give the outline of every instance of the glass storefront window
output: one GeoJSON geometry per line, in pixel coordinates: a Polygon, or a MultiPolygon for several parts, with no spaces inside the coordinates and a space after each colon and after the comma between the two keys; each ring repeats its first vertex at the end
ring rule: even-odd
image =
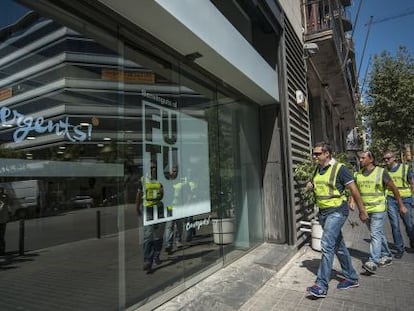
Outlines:
{"type": "Polygon", "coordinates": [[[0,289],[8,299],[0,299],[0,309],[19,309],[44,310],[64,305],[67,310],[111,310],[143,305],[176,287],[191,284],[190,280],[204,272],[211,271],[240,256],[263,240],[258,113],[257,107],[217,88],[215,83],[199,74],[196,79],[179,60],[166,60],[158,65],[155,57],[147,62],[149,52],[125,45],[121,40],[104,46],[82,33],[82,29],[70,29],[59,22],[25,8],[12,1],[1,1],[0,11],[8,16],[0,21],[0,197],[7,209],[4,217],[5,247],[1,257],[0,289]]]}

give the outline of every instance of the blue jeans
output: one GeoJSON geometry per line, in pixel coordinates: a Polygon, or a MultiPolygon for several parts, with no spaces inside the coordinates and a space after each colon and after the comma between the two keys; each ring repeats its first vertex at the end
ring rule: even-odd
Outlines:
{"type": "Polygon", "coordinates": [[[323,232],[321,240],[321,246],[322,256],[317,275],[316,284],[325,290],[328,290],[328,286],[331,276],[331,272],[334,259],[334,254],[336,254],[340,263],[342,270],[342,275],[347,279],[351,281],[358,281],[358,276],[352,265],[352,260],[349,252],[344,242],[341,230],[347,218],[348,217],[339,212],[333,212],[326,215],[319,215],[319,221],[323,229],[323,232]]]}
{"type": "Polygon", "coordinates": [[[162,223],[157,224],[144,226],[143,230],[144,232],[143,238],[144,263],[152,263],[155,258],[159,258],[162,249],[163,239],[165,225],[166,224],[162,223]]]}
{"type": "Polygon", "coordinates": [[[412,202],[411,197],[403,198],[403,202],[406,207],[408,211],[406,215],[402,216],[399,212],[398,202],[392,197],[388,196],[387,199],[387,209],[389,220],[391,225],[394,244],[398,252],[404,252],[404,244],[403,239],[400,228],[400,222],[399,218],[401,217],[405,226],[406,233],[410,240],[410,241],[414,241],[414,236],[412,214],[412,209],[411,204],[412,202]]]}
{"type": "Polygon", "coordinates": [[[367,214],[369,217],[367,223],[366,223],[370,232],[371,241],[370,244],[370,254],[369,261],[373,262],[376,264],[378,264],[381,257],[387,256],[388,257],[392,257],[388,244],[387,240],[384,234],[384,224],[386,212],[375,212],[367,214]]]}
{"type": "Polygon", "coordinates": [[[174,241],[174,232],[175,234],[175,240],[178,242],[182,242],[182,233],[184,225],[183,219],[177,219],[173,221],[168,221],[166,224],[166,238],[167,246],[165,247],[171,248],[173,247],[174,241]],[[176,231],[174,230],[175,228],[176,226],[176,231]]]}

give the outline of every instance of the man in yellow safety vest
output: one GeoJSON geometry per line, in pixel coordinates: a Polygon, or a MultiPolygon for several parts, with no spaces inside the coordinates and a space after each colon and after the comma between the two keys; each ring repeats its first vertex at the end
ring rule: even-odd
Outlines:
{"type": "Polygon", "coordinates": [[[412,207],[414,203],[412,196],[414,192],[414,178],[412,170],[407,164],[398,162],[394,153],[390,150],[386,150],[383,155],[383,159],[387,166],[387,170],[391,178],[398,189],[398,191],[407,210],[406,214],[399,213],[397,201],[393,193],[387,192],[387,211],[392,230],[393,238],[397,253],[393,256],[397,259],[400,259],[403,255],[405,249],[403,239],[400,228],[400,222],[399,218],[401,217],[403,221],[407,235],[410,241],[410,247],[414,249],[414,229],[412,217],[412,207]]]}
{"type": "Polygon", "coordinates": [[[315,284],[307,289],[308,294],[314,297],[321,298],[326,297],[334,259],[334,254],[336,254],[341,265],[344,278],[337,286],[338,289],[347,289],[359,286],[357,273],[353,267],[350,254],[344,242],[342,234],[342,228],[349,214],[349,206],[344,192],[345,188],[349,189],[358,206],[360,221],[365,222],[368,216],[365,210],[359,193],[351,173],[343,164],[336,161],[332,156],[332,150],[329,144],[321,142],[315,145],[313,151],[313,156],[318,165],[312,181],[308,183],[306,188],[315,192],[316,200],[316,204],[319,209],[319,221],[322,226],[323,230],[321,241],[321,247],[322,255],[315,284]]]}
{"type": "MultiPolygon", "coordinates": [[[[157,165],[155,161],[151,161],[150,172],[149,176],[144,176],[141,178],[141,182],[138,188],[136,199],[136,206],[138,217],[145,217],[146,221],[151,221],[155,219],[159,219],[164,218],[164,210],[162,202],[163,194],[164,190],[162,184],[157,179],[157,165]]],[[[143,231],[143,243],[144,261],[143,270],[151,272],[153,263],[157,265],[161,264],[160,254],[162,249],[163,240],[165,225],[164,221],[144,226],[143,231]]]]}
{"type": "MultiPolygon", "coordinates": [[[[375,158],[372,152],[368,151],[362,151],[359,155],[361,170],[355,174],[356,183],[359,190],[365,207],[369,217],[367,223],[368,228],[370,232],[370,252],[369,260],[364,263],[362,267],[368,272],[373,274],[377,272],[377,267],[389,266],[392,262],[392,254],[388,246],[388,243],[383,231],[386,214],[386,201],[385,192],[388,188],[394,195],[400,208],[401,213],[405,213],[406,209],[392,180],[386,171],[382,168],[375,165],[375,158]]],[[[351,201],[351,210],[354,204],[351,201]]]]}

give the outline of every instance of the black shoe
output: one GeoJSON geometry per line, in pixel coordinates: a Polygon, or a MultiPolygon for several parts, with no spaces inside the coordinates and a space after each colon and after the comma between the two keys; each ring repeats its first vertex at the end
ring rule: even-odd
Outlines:
{"type": "Polygon", "coordinates": [[[143,270],[146,271],[151,271],[152,265],[152,263],[150,262],[145,262],[143,266],[143,270]]]}
{"type": "Polygon", "coordinates": [[[170,255],[173,253],[173,247],[171,246],[169,246],[165,248],[165,252],[170,255]]]}
{"type": "Polygon", "coordinates": [[[396,252],[398,253],[394,254],[394,258],[397,259],[401,259],[403,256],[404,252],[396,252]]]}
{"type": "Polygon", "coordinates": [[[160,258],[158,257],[154,257],[154,262],[156,265],[160,265],[162,262],[160,258]]]}

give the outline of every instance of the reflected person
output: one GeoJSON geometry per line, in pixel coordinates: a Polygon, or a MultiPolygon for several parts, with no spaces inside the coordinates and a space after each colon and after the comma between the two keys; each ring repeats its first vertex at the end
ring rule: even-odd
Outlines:
{"type": "MultiPolygon", "coordinates": [[[[182,219],[177,219],[166,222],[166,242],[167,244],[165,250],[168,254],[172,253],[174,245],[174,236],[175,238],[175,243],[177,248],[181,248],[183,246],[182,241],[182,230],[183,226],[182,219]]],[[[172,201],[167,203],[167,213],[168,217],[172,217],[175,211],[174,209],[177,205],[177,198],[179,194],[178,165],[174,165],[168,179],[172,181],[172,185],[168,189],[168,194],[167,192],[165,198],[172,201]]]]}
{"type": "Polygon", "coordinates": [[[7,194],[5,192],[3,187],[0,187],[0,255],[4,255],[6,250],[5,235],[7,223],[9,220],[9,202],[7,194]]]}
{"type": "MultiPolygon", "coordinates": [[[[172,203],[167,206],[168,215],[171,217],[177,212],[177,208],[188,208],[188,204],[191,202],[192,194],[192,183],[186,178],[178,178],[178,167],[177,165],[173,167],[172,172],[169,179],[174,181],[171,188],[173,192],[172,195],[172,203]]],[[[183,245],[182,241],[184,226],[184,221],[191,221],[193,217],[189,217],[185,218],[176,218],[175,220],[167,222],[166,229],[166,237],[167,241],[166,252],[170,254],[172,253],[174,245],[174,240],[177,248],[181,248],[183,245]]],[[[192,229],[187,233],[186,240],[187,242],[191,241],[192,235],[192,229]]]]}
{"type": "MultiPolygon", "coordinates": [[[[154,215],[156,212],[157,219],[164,218],[164,211],[162,201],[163,195],[164,193],[162,184],[157,179],[157,164],[152,160],[150,167],[150,176],[142,176],[138,189],[136,199],[136,207],[138,216],[144,218],[145,216],[145,221],[151,221],[155,219],[154,215]]],[[[144,225],[143,231],[144,235],[143,249],[144,255],[144,259],[143,270],[150,272],[152,269],[153,262],[157,265],[161,264],[160,254],[162,249],[163,239],[165,224],[163,223],[155,223],[157,224],[144,225]]]]}

